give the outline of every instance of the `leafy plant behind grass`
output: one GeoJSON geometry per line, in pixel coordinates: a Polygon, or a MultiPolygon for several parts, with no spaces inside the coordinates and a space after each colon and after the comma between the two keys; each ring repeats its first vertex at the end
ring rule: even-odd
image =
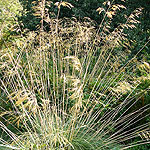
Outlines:
{"type": "MultiPolygon", "coordinates": [[[[111,3],[106,2],[104,5],[108,5],[107,9],[99,8],[96,10],[100,13],[104,12],[104,18],[101,23],[98,30],[95,29],[95,22],[87,18],[82,22],[77,21],[76,18],[69,19],[67,18],[59,19],[59,14],[62,6],[72,8],[72,4],[65,2],[58,2],[55,4],[58,8],[58,13],[55,19],[51,18],[46,5],[50,6],[52,2],[42,0],[34,7],[36,16],[41,18],[41,24],[36,32],[30,32],[18,42],[6,48],[1,50],[0,59],[1,67],[1,92],[8,96],[4,102],[8,101],[12,104],[12,109],[1,107],[2,110],[0,126],[4,133],[9,136],[9,140],[3,140],[3,136],[0,138],[1,146],[13,149],[91,149],[127,149],[137,145],[149,143],[150,141],[148,136],[142,136],[149,133],[149,122],[141,124],[141,120],[148,116],[149,106],[145,106],[133,112],[132,109],[143,95],[142,91],[135,91],[141,82],[134,75],[136,68],[136,58],[142,49],[135,55],[132,59],[128,60],[128,53],[125,49],[129,47],[127,35],[124,34],[124,29],[129,28],[133,28],[135,23],[137,23],[136,16],[140,15],[140,9],[135,10],[130,16],[126,16],[126,22],[117,27],[112,31],[110,31],[111,18],[121,9],[125,9],[124,5],[116,5],[113,0],[111,3]],[[11,124],[17,132],[13,133],[4,122],[11,124]],[[44,27],[45,22],[51,27],[48,33],[44,27]],[[140,137],[139,141],[133,142],[137,137],[140,137]],[[123,47],[125,50],[121,49],[123,47]]],[[[148,91],[149,87],[143,90],[148,91]]]]}

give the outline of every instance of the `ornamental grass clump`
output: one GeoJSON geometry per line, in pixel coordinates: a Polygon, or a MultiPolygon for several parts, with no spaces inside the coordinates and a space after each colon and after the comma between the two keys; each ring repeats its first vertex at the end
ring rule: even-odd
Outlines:
{"type": "Polygon", "coordinates": [[[47,10],[54,3],[44,0],[34,2],[35,16],[41,19],[40,24],[37,28],[37,31],[26,31],[26,36],[22,36],[16,41],[12,41],[12,45],[1,47],[0,60],[0,71],[1,103],[0,126],[2,133],[0,140],[0,147],[7,149],[19,149],[23,150],[27,149],[36,150],[54,150],[58,149],[67,150],[76,149],[74,150],[117,149],[127,149],[138,145],[150,143],[150,137],[149,139],[150,129],[149,122],[142,122],[149,114],[150,106],[144,106],[137,110],[131,109],[140,101],[143,94],[149,91],[149,87],[140,92],[136,90],[141,82],[134,74],[138,67],[136,59],[142,49],[132,58],[128,58],[130,46],[127,36],[123,31],[127,29],[134,28],[137,22],[136,18],[141,14],[141,9],[136,9],[133,13],[128,16],[125,15],[125,22],[120,24],[112,31],[111,26],[112,18],[121,10],[126,8],[122,5],[109,1],[104,3],[104,8],[98,8],[97,10],[100,14],[103,13],[104,17],[97,30],[94,20],[93,22],[90,18],[84,18],[82,22],[75,18],[58,18],[62,7],[74,8],[69,2],[58,2],[54,4],[58,9],[58,13],[54,19],[54,13],[47,10]],[[45,22],[50,29],[47,31],[44,26],[45,22]],[[3,106],[9,104],[9,108],[3,106]]]}

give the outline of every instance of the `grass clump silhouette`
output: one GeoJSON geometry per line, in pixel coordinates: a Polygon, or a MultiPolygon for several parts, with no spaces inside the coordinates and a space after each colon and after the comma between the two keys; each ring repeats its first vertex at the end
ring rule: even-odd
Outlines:
{"type": "Polygon", "coordinates": [[[110,27],[112,18],[121,9],[126,9],[123,5],[117,4],[113,1],[104,3],[104,8],[99,8],[96,10],[104,15],[103,19],[97,30],[94,22],[87,17],[81,22],[74,18],[69,19],[67,18],[59,19],[59,15],[62,6],[72,8],[73,6],[67,2],[58,2],[54,4],[58,7],[58,12],[56,19],[52,17],[46,6],[50,6],[52,2],[41,0],[34,7],[36,16],[41,18],[41,23],[36,32],[28,32],[26,37],[22,36],[19,40],[8,47],[1,49],[0,59],[1,63],[1,93],[5,94],[12,106],[11,110],[7,110],[7,108],[1,107],[2,110],[0,126],[3,131],[3,135],[8,135],[9,139],[0,138],[0,146],[12,149],[28,149],[49,150],[60,149],[64,150],[79,149],[87,150],[104,149],[127,149],[136,145],[145,144],[150,142],[149,136],[149,123],[140,124],[140,121],[148,116],[149,106],[145,106],[138,110],[131,111],[133,106],[139,101],[144,92],[147,92],[148,88],[141,92],[135,92],[140,83],[140,79],[135,77],[134,73],[137,68],[137,57],[141,50],[132,58],[128,59],[128,52],[126,49],[130,47],[128,38],[124,31],[126,29],[135,27],[135,23],[139,23],[135,18],[140,15],[142,9],[137,9],[129,16],[125,16],[126,21],[113,30],[110,27]],[[5,125],[6,120],[17,132],[15,133],[5,125]],[[44,27],[45,22],[49,27],[48,33],[44,27]],[[138,141],[134,140],[139,137],[138,141]]]}

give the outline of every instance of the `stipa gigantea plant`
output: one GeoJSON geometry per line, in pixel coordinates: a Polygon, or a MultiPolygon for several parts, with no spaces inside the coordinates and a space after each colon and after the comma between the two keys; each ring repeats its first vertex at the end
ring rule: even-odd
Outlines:
{"type": "MultiPolygon", "coordinates": [[[[103,4],[108,5],[107,10],[100,8],[96,11],[104,11],[104,17],[97,31],[94,22],[87,18],[82,22],[76,20],[78,19],[59,19],[59,13],[63,5],[70,8],[73,6],[66,2],[57,2],[58,10],[57,19],[51,18],[46,6],[52,3],[42,0],[34,7],[36,16],[42,16],[40,28],[38,28],[38,33],[34,32],[29,32],[26,38],[24,38],[19,43],[15,43],[10,47],[1,50],[1,55],[0,59],[1,63],[1,93],[9,100],[12,105],[12,110],[8,110],[7,108],[1,107],[1,119],[0,126],[4,135],[8,135],[9,139],[7,141],[0,137],[1,147],[7,147],[11,149],[65,149],[76,149],[74,150],[83,149],[127,149],[134,146],[142,144],[150,143],[149,136],[149,122],[141,124],[141,120],[148,116],[149,106],[145,106],[138,110],[132,111],[132,107],[142,98],[143,91],[136,92],[136,87],[141,83],[133,74],[136,68],[136,58],[139,53],[129,60],[126,60],[127,53],[119,49],[122,46],[127,47],[128,43],[128,39],[124,33],[125,28],[132,28],[137,21],[135,17],[140,14],[139,8],[129,16],[125,16],[126,20],[124,24],[120,24],[114,31],[110,31],[111,18],[121,9],[126,9],[123,5],[115,4],[114,1],[103,4]],[[11,124],[16,132],[15,134],[6,126],[5,122],[11,124]],[[44,21],[50,26],[49,32],[45,32],[44,21]],[[139,141],[133,141],[139,137],[139,141]]],[[[149,91],[148,87],[144,92],[149,91]]]]}

